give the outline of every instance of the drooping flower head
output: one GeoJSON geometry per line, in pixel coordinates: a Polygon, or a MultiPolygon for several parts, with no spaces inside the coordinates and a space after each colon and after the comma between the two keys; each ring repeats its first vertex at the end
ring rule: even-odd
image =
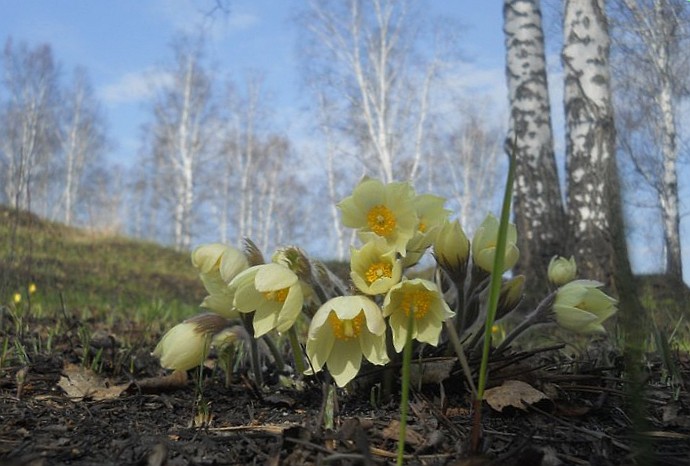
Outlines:
{"type": "MultiPolygon", "coordinates": [[[[490,273],[493,269],[499,226],[499,220],[490,213],[482,223],[475,233],[472,242],[472,252],[474,264],[481,269],[490,273]]],[[[517,239],[517,232],[514,224],[508,224],[505,253],[503,267],[503,271],[511,269],[517,262],[519,258],[519,251],[516,245],[517,239]]]]}
{"type": "Polygon", "coordinates": [[[165,368],[185,371],[198,366],[202,364],[208,354],[213,336],[221,331],[228,325],[228,321],[224,318],[215,314],[209,313],[195,316],[173,327],[163,336],[152,353],[160,359],[161,366],[165,368]]]}
{"type": "Polygon", "coordinates": [[[338,205],[342,212],[342,221],[345,226],[358,229],[360,238],[365,242],[374,237],[379,237],[385,239],[391,249],[404,256],[408,240],[413,237],[418,225],[418,220],[413,200],[415,195],[414,191],[409,183],[399,182],[393,182],[384,185],[380,180],[365,178],[354,189],[352,195],[342,200],[338,205]]]}
{"type": "Polygon", "coordinates": [[[192,253],[192,263],[199,271],[199,275],[209,295],[202,302],[201,307],[207,308],[228,318],[238,317],[233,305],[234,293],[228,286],[232,279],[249,266],[245,255],[238,249],[219,243],[200,245],[192,253]]]}
{"type": "Polygon", "coordinates": [[[306,350],[314,372],[319,372],[325,365],[339,387],[343,387],[357,375],[361,366],[362,355],[373,364],[382,365],[388,363],[389,359],[386,353],[385,334],[385,322],[377,303],[364,296],[343,296],[332,298],[321,306],[314,315],[309,328],[306,350]]]}
{"type": "Polygon", "coordinates": [[[409,240],[406,248],[407,252],[403,260],[403,267],[410,267],[414,265],[418,262],[429,247],[433,244],[442,225],[447,222],[450,211],[444,208],[445,198],[429,194],[421,194],[414,197],[414,204],[418,219],[417,229],[413,237],[409,240]]]}
{"type": "Polygon", "coordinates": [[[386,296],[383,306],[383,316],[390,316],[389,323],[392,331],[394,346],[397,352],[401,352],[405,345],[408,333],[411,332],[411,338],[436,346],[442,329],[443,322],[454,315],[441,295],[435,283],[422,279],[414,279],[410,280],[404,280],[392,288],[386,296]],[[412,328],[408,328],[409,317],[413,313],[412,328]]]}
{"type": "Polygon", "coordinates": [[[253,266],[242,272],[233,279],[229,286],[234,295],[234,305],[238,311],[245,313],[255,312],[253,322],[255,337],[259,337],[274,329],[282,333],[288,330],[294,323],[299,316],[304,302],[304,296],[301,283],[296,274],[286,267],[273,263],[253,266]]]}
{"type": "Polygon", "coordinates": [[[554,256],[551,260],[548,267],[548,278],[550,282],[556,286],[562,286],[574,280],[577,274],[577,266],[574,257],[572,256],[568,259],[558,256],[554,256]]]}
{"type": "Polygon", "coordinates": [[[600,333],[605,332],[602,323],[617,311],[617,300],[607,295],[599,289],[603,284],[597,281],[585,280],[576,280],[568,283],[557,290],[553,308],[557,323],[562,327],[578,333],[600,333]]]}
{"type": "Polygon", "coordinates": [[[358,250],[354,248],[351,249],[351,278],[355,286],[363,293],[370,295],[384,294],[394,285],[400,281],[402,274],[402,265],[401,260],[397,258],[397,254],[389,249],[385,240],[379,239],[367,242],[362,248],[358,250]]]}

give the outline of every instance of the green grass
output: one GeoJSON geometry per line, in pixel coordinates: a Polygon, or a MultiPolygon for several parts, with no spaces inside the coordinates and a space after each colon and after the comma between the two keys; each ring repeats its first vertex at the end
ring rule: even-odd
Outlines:
{"type": "Polygon", "coordinates": [[[190,255],[149,242],[137,241],[121,237],[94,233],[43,220],[33,215],[0,206],[0,305],[5,305],[18,313],[28,312],[37,317],[50,317],[63,312],[77,313],[81,319],[131,320],[136,322],[175,321],[198,311],[198,305],[206,293],[190,261],[190,255]],[[36,292],[29,293],[30,283],[36,284],[36,292]],[[19,303],[13,302],[16,292],[22,297],[19,303]]]}

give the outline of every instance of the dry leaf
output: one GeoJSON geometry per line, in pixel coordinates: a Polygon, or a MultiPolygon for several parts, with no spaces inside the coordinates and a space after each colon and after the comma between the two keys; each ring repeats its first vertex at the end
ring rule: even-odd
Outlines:
{"type": "Polygon", "coordinates": [[[501,386],[486,390],[484,396],[488,404],[495,410],[501,412],[507,406],[511,406],[519,409],[526,410],[525,403],[531,405],[548,398],[544,393],[536,389],[524,382],[516,380],[507,380],[501,386]]]}
{"type": "Polygon", "coordinates": [[[69,364],[64,369],[58,385],[73,401],[80,401],[85,398],[96,400],[112,399],[118,397],[123,391],[129,387],[129,384],[110,386],[107,381],[90,370],[77,365],[69,364]]]}
{"type": "MultiPolygon", "coordinates": [[[[424,436],[413,430],[412,430],[408,424],[405,431],[405,440],[407,444],[414,446],[419,446],[424,444],[425,440],[424,436]]],[[[394,440],[398,440],[400,435],[400,422],[396,420],[392,420],[389,425],[382,430],[382,434],[384,438],[394,440]]]]}
{"type": "Polygon", "coordinates": [[[158,393],[175,390],[186,387],[188,379],[186,371],[175,370],[170,375],[142,379],[136,382],[136,385],[132,384],[130,391],[134,391],[139,390],[143,393],[158,393]]]}

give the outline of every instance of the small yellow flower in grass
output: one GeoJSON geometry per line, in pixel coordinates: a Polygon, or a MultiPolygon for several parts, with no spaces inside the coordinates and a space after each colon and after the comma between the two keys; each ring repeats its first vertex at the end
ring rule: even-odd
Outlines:
{"type": "MultiPolygon", "coordinates": [[[[490,213],[482,223],[475,233],[472,242],[472,252],[474,264],[481,269],[487,272],[491,272],[493,268],[499,225],[499,220],[490,213]]],[[[517,237],[516,227],[513,223],[508,225],[506,246],[504,258],[503,271],[511,269],[517,262],[519,258],[519,251],[516,245],[517,237]]]]}
{"type": "Polygon", "coordinates": [[[384,294],[394,285],[400,281],[402,274],[402,264],[400,260],[396,258],[396,253],[387,248],[387,244],[382,240],[373,240],[368,242],[359,250],[351,248],[351,278],[355,286],[363,293],[370,295],[384,294]]]}
{"type": "Polygon", "coordinates": [[[403,267],[410,267],[416,264],[421,258],[426,251],[433,243],[436,238],[440,228],[447,220],[450,212],[444,208],[445,198],[429,194],[421,194],[414,197],[414,205],[417,213],[418,221],[417,230],[406,246],[407,253],[403,260],[403,267]]]}
{"type": "Polygon", "coordinates": [[[454,280],[457,284],[465,275],[470,251],[470,243],[463,230],[459,222],[456,220],[452,222],[445,222],[440,228],[433,245],[433,253],[437,262],[454,280]]]}
{"type": "Polygon", "coordinates": [[[37,287],[35,283],[30,283],[28,286],[28,292],[29,294],[33,294],[37,291],[37,287]]]}
{"type": "Polygon", "coordinates": [[[223,330],[229,322],[222,317],[215,314],[208,313],[199,315],[186,320],[170,329],[162,338],[152,353],[160,359],[161,366],[165,368],[184,371],[201,365],[207,356],[213,336],[223,330]]]}
{"type": "Polygon", "coordinates": [[[228,286],[231,280],[241,272],[249,267],[246,257],[240,250],[220,243],[213,243],[199,246],[192,253],[192,264],[200,271],[200,278],[209,294],[200,305],[229,318],[237,317],[237,313],[233,308],[234,293],[228,286]]]}
{"type": "Polygon", "coordinates": [[[597,281],[585,280],[576,280],[568,283],[557,290],[553,308],[557,323],[562,327],[578,333],[588,333],[605,332],[602,323],[617,311],[617,300],[607,295],[599,289],[603,284],[597,281]]]}
{"type": "Polygon", "coordinates": [[[563,257],[555,256],[551,260],[548,267],[548,277],[549,281],[556,286],[562,286],[574,280],[577,274],[577,266],[574,258],[572,255],[569,260],[563,257]]]}
{"type": "Polygon", "coordinates": [[[231,282],[229,286],[234,293],[234,305],[238,311],[246,313],[255,311],[253,322],[255,337],[259,337],[276,328],[281,333],[287,331],[294,323],[299,316],[303,306],[304,300],[303,286],[296,274],[286,267],[275,263],[269,263],[251,267],[237,275],[231,282]]]}
{"type": "Polygon", "coordinates": [[[345,226],[359,229],[359,236],[363,241],[367,241],[373,237],[385,238],[390,248],[402,255],[406,255],[406,245],[417,229],[418,220],[414,203],[414,190],[409,183],[395,182],[384,184],[378,180],[366,178],[354,188],[352,195],[341,201],[338,205],[342,212],[342,221],[345,226]]]}
{"type": "Polygon", "coordinates": [[[22,299],[22,295],[18,292],[13,294],[13,302],[16,304],[20,303],[22,299]]]}
{"type": "Polygon", "coordinates": [[[455,315],[443,299],[435,283],[422,279],[403,280],[391,289],[385,298],[383,306],[383,316],[390,316],[389,323],[392,331],[394,346],[397,352],[401,352],[405,345],[408,332],[412,332],[410,338],[436,346],[445,320],[455,315]],[[413,313],[413,327],[409,330],[408,323],[410,313],[413,313]]]}
{"type": "Polygon", "coordinates": [[[375,365],[385,365],[390,361],[386,353],[385,334],[386,326],[379,307],[375,302],[364,296],[341,296],[330,299],[319,308],[312,319],[309,329],[306,350],[313,372],[319,372],[325,365],[338,386],[343,387],[356,376],[360,369],[362,356],[375,365]]]}

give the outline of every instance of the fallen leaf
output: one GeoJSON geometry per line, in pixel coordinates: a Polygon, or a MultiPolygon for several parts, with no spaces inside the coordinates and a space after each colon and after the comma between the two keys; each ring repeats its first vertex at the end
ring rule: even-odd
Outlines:
{"type": "MultiPolygon", "coordinates": [[[[419,446],[425,444],[425,438],[420,434],[414,430],[408,425],[405,431],[405,442],[410,445],[415,446],[419,446]]],[[[382,430],[382,434],[385,439],[398,440],[400,435],[400,422],[396,420],[392,420],[389,425],[382,430]]]]}
{"type": "Polygon", "coordinates": [[[525,403],[531,405],[548,398],[544,393],[536,389],[524,382],[516,380],[507,380],[501,386],[486,390],[484,396],[488,404],[495,410],[500,412],[507,406],[511,406],[519,409],[526,410],[525,403]]]}
{"type": "Polygon", "coordinates": [[[102,400],[116,398],[125,390],[129,387],[129,384],[110,386],[107,381],[90,370],[74,364],[69,364],[64,369],[58,384],[72,401],[80,401],[85,398],[89,398],[95,400],[102,400]]]}
{"type": "Polygon", "coordinates": [[[131,385],[128,391],[131,392],[141,391],[143,393],[159,393],[184,388],[187,384],[188,379],[186,371],[181,371],[177,370],[168,375],[142,379],[131,385]]]}

